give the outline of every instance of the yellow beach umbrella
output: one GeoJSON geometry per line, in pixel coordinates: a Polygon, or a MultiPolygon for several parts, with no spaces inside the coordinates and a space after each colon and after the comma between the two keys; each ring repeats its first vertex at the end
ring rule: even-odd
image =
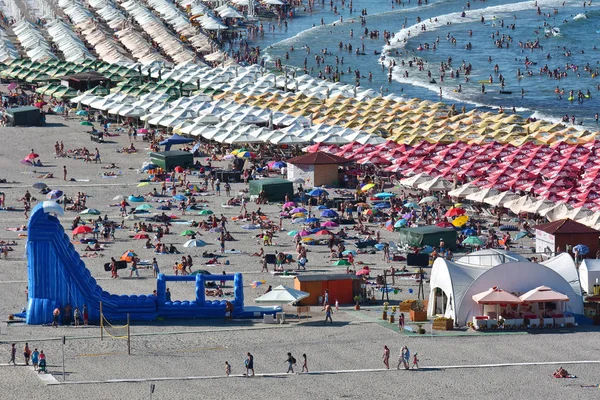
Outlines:
{"type": "Polygon", "coordinates": [[[465,225],[468,222],[469,218],[468,216],[464,215],[463,215],[454,219],[451,223],[456,227],[461,227],[465,225]]]}

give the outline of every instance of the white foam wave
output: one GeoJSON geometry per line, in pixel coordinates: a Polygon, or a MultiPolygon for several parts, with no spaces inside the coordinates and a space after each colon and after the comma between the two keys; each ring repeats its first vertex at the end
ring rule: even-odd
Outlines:
{"type": "MultiPolygon", "coordinates": [[[[393,40],[390,45],[385,45],[382,50],[386,52],[397,49],[401,49],[405,47],[407,41],[425,32],[421,30],[421,26],[425,25],[427,31],[433,31],[445,26],[459,24],[478,22],[483,17],[488,21],[496,16],[509,13],[514,13],[520,11],[534,9],[536,5],[529,1],[515,3],[488,7],[475,10],[466,10],[463,18],[461,12],[456,12],[443,15],[424,20],[409,27],[402,29],[396,33],[393,40]]],[[[557,8],[563,5],[563,0],[538,0],[537,5],[542,8],[547,7],[557,8]]],[[[569,0],[569,4],[575,4],[575,0],[569,0]]]]}

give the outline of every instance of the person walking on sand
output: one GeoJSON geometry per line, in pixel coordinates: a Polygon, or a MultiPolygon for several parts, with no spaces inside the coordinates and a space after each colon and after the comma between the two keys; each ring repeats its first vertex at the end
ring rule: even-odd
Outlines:
{"type": "Polygon", "coordinates": [[[76,307],[74,311],[74,323],[76,328],[80,326],[81,313],[78,307],[76,307]]]}
{"type": "Polygon", "coordinates": [[[325,315],[326,313],[325,324],[326,324],[328,320],[329,320],[332,325],[332,322],[333,324],[331,315],[332,313],[332,308],[328,303],[325,307],[325,315]]]}
{"type": "Polygon", "coordinates": [[[225,361],[225,370],[226,376],[230,376],[231,372],[231,365],[227,362],[229,361],[225,361]]]}
{"type": "Polygon", "coordinates": [[[8,364],[13,363],[13,365],[16,365],[16,344],[14,343],[12,343],[11,348],[11,356],[10,360],[8,364]]]}
{"type": "Polygon", "coordinates": [[[25,365],[29,365],[29,361],[31,356],[31,351],[28,345],[28,343],[25,343],[24,349],[23,352],[25,363],[25,365]]]}
{"type": "Polygon", "coordinates": [[[418,362],[419,361],[417,355],[418,357],[418,353],[416,353],[413,355],[413,359],[412,366],[411,368],[416,369],[414,368],[419,369],[418,362]]]}
{"type": "Polygon", "coordinates": [[[245,360],[246,375],[247,377],[250,376],[249,373],[249,371],[252,371],[252,375],[251,376],[254,376],[255,375],[254,368],[254,362],[253,355],[249,352],[247,353],[247,357],[245,360]]]}
{"type": "Polygon", "coordinates": [[[390,351],[386,344],[385,346],[384,344],[383,360],[384,364],[386,367],[386,369],[389,369],[389,365],[390,351]]]}
{"type": "Polygon", "coordinates": [[[66,181],[67,179],[67,170],[66,166],[63,166],[63,180],[66,181]]]}
{"type": "Polygon", "coordinates": [[[59,309],[58,307],[54,309],[53,314],[53,319],[52,326],[56,328],[58,327],[58,321],[60,314],[60,307],[59,309]]]}
{"type": "Polygon", "coordinates": [[[302,355],[303,359],[302,372],[304,372],[308,373],[307,360],[307,355],[305,353],[302,355]]]}
{"type": "Polygon", "coordinates": [[[89,316],[88,309],[85,303],[83,306],[83,313],[82,311],[83,317],[83,322],[84,326],[88,326],[89,316]]]}
{"type": "Polygon", "coordinates": [[[35,348],[31,355],[31,359],[34,370],[35,371],[37,371],[38,367],[39,357],[39,353],[37,349],[38,348],[35,348]]]}
{"type": "Polygon", "coordinates": [[[401,349],[401,353],[400,353],[397,367],[398,371],[400,369],[400,365],[404,365],[404,369],[409,369],[410,352],[407,346],[403,346],[401,349]]]}
{"type": "Polygon", "coordinates": [[[288,368],[286,373],[294,373],[293,367],[296,363],[296,359],[292,356],[291,352],[288,352],[287,355],[287,359],[284,361],[288,363],[288,368]]]}
{"type": "Polygon", "coordinates": [[[399,329],[400,332],[404,332],[405,318],[404,313],[401,313],[398,319],[399,329]]]}

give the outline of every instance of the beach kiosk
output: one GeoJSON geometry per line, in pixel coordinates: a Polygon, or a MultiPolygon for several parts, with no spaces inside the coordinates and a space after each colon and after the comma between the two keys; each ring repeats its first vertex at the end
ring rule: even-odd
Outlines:
{"type": "Polygon", "coordinates": [[[283,201],[287,193],[291,199],[293,196],[294,190],[292,182],[281,178],[271,178],[265,179],[253,180],[249,182],[249,194],[252,196],[258,196],[262,190],[264,190],[266,197],[269,202],[278,201],[283,201]]]}
{"type": "Polygon", "coordinates": [[[167,171],[172,171],[175,167],[179,166],[183,168],[193,167],[194,162],[193,158],[193,154],[189,152],[177,150],[170,150],[172,151],[152,152],[150,154],[152,164],[153,163],[167,171]]]}
{"type": "Polygon", "coordinates": [[[336,298],[340,304],[354,304],[354,297],[363,294],[362,279],[352,274],[331,274],[327,275],[299,275],[294,278],[294,288],[311,294],[297,304],[307,306],[314,305],[320,305],[322,301],[322,297],[327,289],[329,293],[329,299],[331,303],[335,303],[336,298]]]}
{"type": "Polygon", "coordinates": [[[536,236],[536,253],[550,255],[560,249],[560,251],[566,251],[568,246],[572,247],[581,244],[586,245],[589,249],[588,257],[595,257],[599,247],[599,241],[600,231],[587,226],[567,218],[549,223],[538,225],[534,227],[536,236]]]}
{"type": "Polygon", "coordinates": [[[39,108],[31,106],[25,106],[23,107],[9,108],[6,110],[7,122],[7,126],[42,126],[42,119],[39,108]]]}
{"type": "Polygon", "coordinates": [[[303,185],[307,187],[331,186],[335,187],[339,187],[339,181],[338,166],[352,162],[346,158],[323,152],[318,151],[314,153],[310,153],[296,157],[287,160],[287,179],[293,182],[301,178],[304,182],[303,185]]]}

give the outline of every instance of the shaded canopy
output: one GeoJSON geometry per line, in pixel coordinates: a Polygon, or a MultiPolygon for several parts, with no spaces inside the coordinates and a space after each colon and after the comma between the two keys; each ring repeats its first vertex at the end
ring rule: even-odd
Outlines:
{"type": "Polygon", "coordinates": [[[493,287],[485,291],[474,295],[473,294],[472,298],[476,303],[481,304],[519,304],[523,302],[520,298],[510,293],[496,287],[493,287]]]}
{"type": "Polygon", "coordinates": [[[289,159],[287,162],[293,164],[321,165],[336,164],[344,164],[352,162],[344,157],[337,156],[333,154],[318,151],[313,153],[310,153],[289,159]]]}
{"type": "Polygon", "coordinates": [[[170,150],[172,145],[177,144],[182,144],[194,142],[194,139],[186,138],[177,134],[174,134],[174,135],[167,139],[159,143],[159,145],[165,145],[165,151],[169,151],[170,150]]]}
{"type": "Polygon", "coordinates": [[[569,301],[569,297],[550,288],[542,285],[529,291],[519,297],[524,302],[533,303],[546,302],[569,301]]]}

